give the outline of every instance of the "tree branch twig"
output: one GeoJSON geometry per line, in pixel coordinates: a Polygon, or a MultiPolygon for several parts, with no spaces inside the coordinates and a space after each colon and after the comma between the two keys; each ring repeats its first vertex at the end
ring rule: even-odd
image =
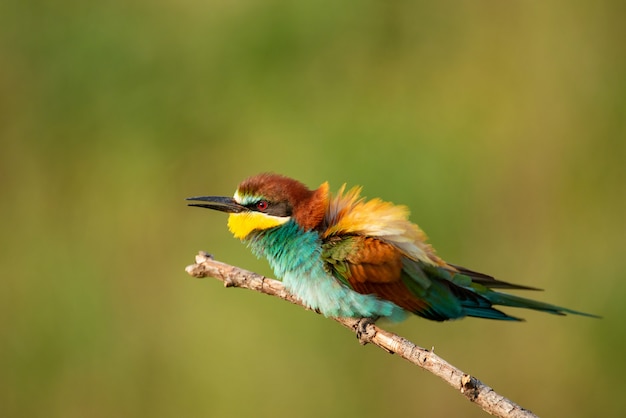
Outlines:
{"type": "MultiPolygon", "coordinates": [[[[370,322],[366,327],[366,341],[375,345],[392,354],[396,354],[408,361],[426,370],[442,379],[457,390],[470,401],[476,404],[489,414],[505,418],[526,418],[537,417],[535,414],[497,393],[479,380],[455,367],[430,351],[416,345],[404,338],[380,328],[370,322]]],[[[200,252],[196,257],[196,263],[186,267],[186,272],[195,278],[214,277],[224,282],[225,287],[238,287],[252,290],[277,297],[306,308],[297,298],[289,293],[280,282],[237,267],[216,261],[208,253],[200,252]]],[[[359,318],[332,318],[354,332],[358,332],[363,324],[359,318]]]]}

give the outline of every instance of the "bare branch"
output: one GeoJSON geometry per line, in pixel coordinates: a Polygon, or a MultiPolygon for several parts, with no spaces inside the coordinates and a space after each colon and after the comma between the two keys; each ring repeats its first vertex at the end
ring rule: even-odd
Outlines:
{"type": "MultiPolygon", "coordinates": [[[[465,373],[447,362],[430,351],[416,345],[404,338],[380,328],[374,324],[362,322],[360,318],[332,318],[345,327],[357,333],[366,327],[366,342],[370,342],[391,354],[395,354],[441,378],[471,401],[490,414],[500,417],[513,418],[525,418],[536,417],[536,415],[497,393],[492,389],[474,377],[465,373]]],[[[196,257],[196,263],[186,267],[187,273],[197,278],[214,277],[224,282],[225,287],[237,287],[244,288],[275,296],[306,308],[297,298],[289,293],[280,282],[237,267],[216,261],[208,253],[200,252],[196,257]]]]}

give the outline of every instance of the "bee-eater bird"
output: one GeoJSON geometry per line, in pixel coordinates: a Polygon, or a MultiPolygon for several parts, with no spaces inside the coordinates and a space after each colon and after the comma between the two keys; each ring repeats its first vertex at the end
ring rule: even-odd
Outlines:
{"type": "Polygon", "coordinates": [[[193,197],[186,199],[198,202],[190,205],[229,213],[228,226],[233,235],[248,244],[256,255],[265,257],[286,288],[310,308],[330,317],[388,318],[394,321],[403,320],[409,312],[434,321],[443,321],[467,316],[503,320],[522,320],[492,307],[498,305],[531,309],[559,315],[574,314],[593,316],[582,312],[501,292],[493,289],[539,290],[498,280],[491,276],[449,263],[438,257],[420,227],[408,221],[408,208],[377,199],[366,200],[360,197],[360,187],[345,190],[345,184],[335,196],[330,195],[327,182],[314,191],[298,181],[278,174],[265,173],[245,179],[238,187],[233,197],[207,196],[193,197]]]}

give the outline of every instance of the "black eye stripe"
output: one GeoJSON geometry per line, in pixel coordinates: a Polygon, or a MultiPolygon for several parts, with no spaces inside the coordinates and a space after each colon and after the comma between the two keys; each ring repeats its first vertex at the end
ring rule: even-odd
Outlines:
{"type": "MultiPolygon", "coordinates": [[[[255,211],[259,211],[257,206],[258,204],[258,202],[255,202],[245,205],[244,206],[249,209],[255,211]]],[[[272,206],[271,205],[268,201],[268,208],[272,206]]]]}
{"type": "Polygon", "coordinates": [[[272,216],[285,217],[291,216],[293,211],[291,206],[287,201],[279,202],[274,202],[263,200],[263,201],[267,202],[267,207],[262,210],[258,207],[259,201],[255,202],[245,205],[249,210],[267,214],[272,216]]]}

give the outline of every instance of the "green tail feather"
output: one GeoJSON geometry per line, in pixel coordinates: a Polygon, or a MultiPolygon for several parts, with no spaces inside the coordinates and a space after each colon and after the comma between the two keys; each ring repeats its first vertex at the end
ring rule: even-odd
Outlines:
{"type": "Polygon", "coordinates": [[[499,320],[510,321],[524,321],[524,319],[517,317],[512,316],[492,307],[484,308],[486,307],[464,307],[464,312],[466,316],[479,318],[499,320]]]}
{"type": "Polygon", "coordinates": [[[549,313],[559,315],[573,314],[596,318],[600,318],[599,316],[562,307],[534,300],[509,294],[492,291],[490,291],[482,295],[482,296],[489,300],[492,304],[506,306],[530,309],[549,313]]]}
{"type": "Polygon", "coordinates": [[[429,266],[422,263],[405,260],[403,281],[411,292],[425,302],[425,306],[414,313],[425,318],[437,321],[461,318],[465,316],[510,321],[523,321],[523,319],[509,315],[491,306],[495,305],[531,309],[558,315],[575,314],[589,317],[600,318],[599,316],[570,309],[534,300],[492,290],[492,288],[533,290],[539,289],[514,284],[497,280],[492,277],[456,266],[463,274],[453,274],[448,270],[438,267],[429,266]]]}

